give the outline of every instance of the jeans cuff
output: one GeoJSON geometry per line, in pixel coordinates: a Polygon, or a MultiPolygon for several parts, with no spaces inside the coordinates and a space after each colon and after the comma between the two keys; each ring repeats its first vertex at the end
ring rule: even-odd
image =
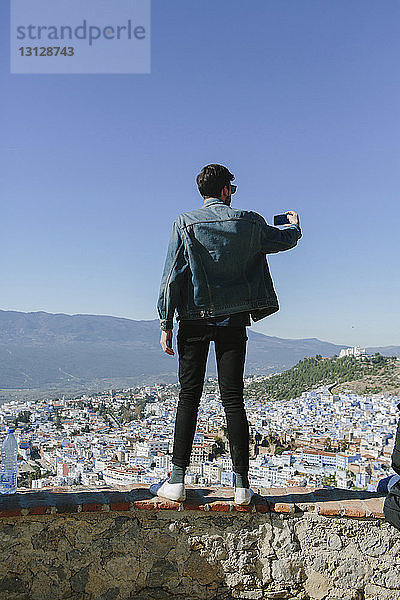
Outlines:
{"type": "Polygon", "coordinates": [[[189,462],[186,462],[182,459],[176,459],[172,458],[172,464],[186,469],[189,466],[189,462]]]}

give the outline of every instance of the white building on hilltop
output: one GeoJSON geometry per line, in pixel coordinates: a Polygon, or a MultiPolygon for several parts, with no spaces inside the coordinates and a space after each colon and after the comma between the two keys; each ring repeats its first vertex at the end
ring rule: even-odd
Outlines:
{"type": "Polygon", "coordinates": [[[342,349],[339,354],[339,358],[349,356],[359,357],[367,355],[366,354],[366,349],[359,346],[354,346],[354,347],[342,349]]]}

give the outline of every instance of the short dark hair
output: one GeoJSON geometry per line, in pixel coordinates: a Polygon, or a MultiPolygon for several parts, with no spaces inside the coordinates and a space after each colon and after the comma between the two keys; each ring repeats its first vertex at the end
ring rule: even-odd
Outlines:
{"type": "Polygon", "coordinates": [[[230,182],[234,179],[234,175],[224,166],[217,164],[210,164],[205,166],[197,176],[196,180],[200,194],[204,197],[211,197],[220,198],[224,185],[229,188],[230,182]]]}

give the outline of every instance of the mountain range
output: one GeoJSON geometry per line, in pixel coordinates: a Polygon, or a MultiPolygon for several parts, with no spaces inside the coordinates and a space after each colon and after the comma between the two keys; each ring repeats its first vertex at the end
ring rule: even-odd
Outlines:
{"type": "MultiPolygon", "coordinates": [[[[171,357],[163,354],[159,345],[159,320],[135,320],[110,316],[79,314],[74,315],[34,312],[0,311],[0,390],[33,389],[87,390],[104,389],[108,386],[117,388],[155,381],[174,382],[177,378],[177,356],[171,357]]],[[[249,339],[246,364],[246,374],[267,374],[287,369],[306,356],[333,356],[345,347],[313,338],[307,339],[285,339],[267,336],[248,329],[249,339]]],[[[400,356],[400,346],[391,346],[386,348],[372,348],[368,351],[379,351],[383,354],[400,356]]],[[[211,354],[208,365],[208,375],[215,375],[215,359],[211,354]]]]}

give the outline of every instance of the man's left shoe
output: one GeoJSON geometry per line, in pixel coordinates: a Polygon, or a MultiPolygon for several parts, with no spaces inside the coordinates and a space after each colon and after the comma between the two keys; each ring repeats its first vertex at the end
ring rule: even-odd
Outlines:
{"type": "Polygon", "coordinates": [[[185,488],[183,483],[170,484],[167,479],[156,484],[152,484],[149,489],[150,493],[156,496],[180,502],[186,500],[186,493],[185,488]]]}

